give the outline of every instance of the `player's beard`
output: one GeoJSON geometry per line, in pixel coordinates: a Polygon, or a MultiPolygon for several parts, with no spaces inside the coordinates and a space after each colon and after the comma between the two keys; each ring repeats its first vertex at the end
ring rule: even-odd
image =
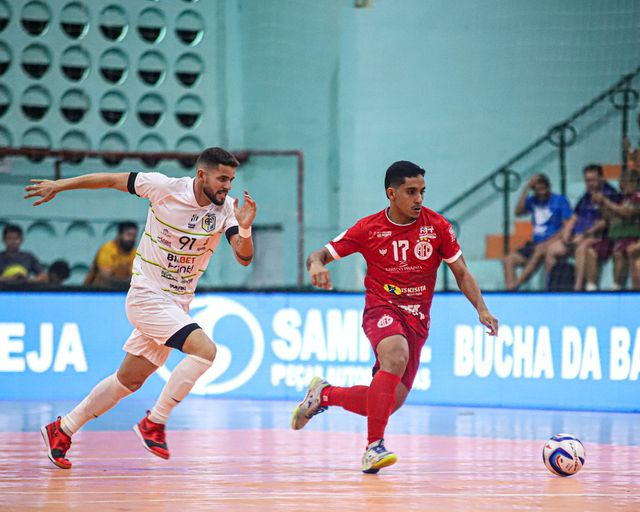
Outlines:
{"type": "Polygon", "coordinates": [[[216,193],[212,192],[205,187],[203,189],[204,194],[209,198],[212,203],[218,206],[222,206],[223,205],[226,198],[226,193],[219,191],[216,193]],[[220,196],[222,196],[222,199],[219,199],[220,196]]]}

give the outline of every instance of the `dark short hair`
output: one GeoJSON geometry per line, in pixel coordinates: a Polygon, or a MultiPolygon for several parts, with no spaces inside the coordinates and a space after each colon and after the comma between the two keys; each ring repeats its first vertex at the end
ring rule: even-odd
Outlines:
{"type": "Polygon", "coordinates": [[[583,175],[586,175],[587,172],[596,171],[599,177],[602,177],[604,173],[603,174],[603,169],[601,165],[593,163],[590,163],[585,166],[583,170],[583,175]]]}
{"type": "Polygon", "coordinates": [[[129,229],[133,229],[138,230],[138,228],[137,224],[131,221],[124,221],[118,223],[118,234],[122,234],[125,231],[129,229]]]}
{"type": "Polygon", "coordinates": [[[545,185],[546,185],[547,188],[551,188],[551,184],[549,178],[546,174],[541,174],[543,173],[539,174],[538,173],[537,182],[537,183],[541,183],[545,185]]]}
{"type": "Polygon", "coordinates": [[[70,268],[68,264],[65,260],[55,260],[50,266],[48,270],[49,274],[57,275],[60,279],[62,281],[66,279],[70,276],[70,268]]]}
{"type": "Polygon", "coordinates": [[[21,227],[17,225],[13,224],[8,224],[4,227],[3,232],[3,238],[4,238],[10,233],[16,233],[21,237],[23,237],[23,231],[21,227]]]}
{"type": "Polygon", "coordinates": [[[404,183],[406,178],[421,176],[425,176],[425,170],[417,165],[409,161],[395,161],[387,170],[385,176],[385,190],[391,187],[396,188],[404,183]]]}
{"type": "Polygon", "coordinates": [[[239,163],[235,156],[229,152],[219,147],[212,147],[204,150],[199,156],[196,163],[196,167],[202,167],[208,169],[216,168],[220,164],[232,167],[238,167],[239,163]]]}

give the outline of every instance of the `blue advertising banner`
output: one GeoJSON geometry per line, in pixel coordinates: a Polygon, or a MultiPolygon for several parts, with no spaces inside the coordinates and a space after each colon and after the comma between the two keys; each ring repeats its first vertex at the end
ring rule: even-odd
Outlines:
{"type": "MultiPolygon", "coordinates": [[[[470,304],[459,294],[438,294],[434,300],[429,340],[422,352],[420,368],[408,402],[418,404],[502,406],[630,411],[640,411],[640,294],[488,294],[486,301],[501,323],[498,337],[487,336],[470,304]]],[[[196,383],[193,394],[265,399],[299,399],[313,375],[322,375],[334,385],[346,386],[369,383],[374,361],[370,345],[360,326],[364,299],[360,294],[223,293],[198,295],[191,305],[191,316],[219,345],[215,365],[196,383]]],[[[0,292],[0,399],[80,399],[100,380],[115,371],[125,354],[120,348],[132,330],[124,312],[124,293],[42,293],[0,292]]],[[[177,352],[147,381],[138,394],[155,398],[181,355],[177,352]]]]}

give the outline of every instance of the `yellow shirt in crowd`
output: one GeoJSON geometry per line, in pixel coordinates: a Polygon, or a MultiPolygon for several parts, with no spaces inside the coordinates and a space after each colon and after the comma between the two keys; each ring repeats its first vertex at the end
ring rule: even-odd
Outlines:
{"type": "Polygon", "coordinates": [[[130,252],[124,252],[114,239],[105,243],[99,250],[85,281],[85,285],[91,285],[98,286],[111,284],[111,280],[122,281],[131,278],[132,267],[136,252],[135,246],[130,252]],[[104,280],[100,275],[99,270],[107,270],[111,272],[111,276],[110,280],[104,280]]]}

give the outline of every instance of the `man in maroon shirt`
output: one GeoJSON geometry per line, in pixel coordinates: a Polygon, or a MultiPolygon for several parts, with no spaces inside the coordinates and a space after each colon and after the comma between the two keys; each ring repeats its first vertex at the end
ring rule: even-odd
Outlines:
{"type": "Polygon", "coordinates": [[[488,328],[488,333],[495,336],[498,331],[498,321],[489,311],[483,300],[481,292],[463,257],[451,224],[435,211],[422,206],[425,188],[424,169],[409,161],[399,161],[389,166],[385,178],[385,190],[390,203],[388,208],[360,220],[320,250],[312,253],[306,261],[312,285],[328,290],[333,289],[327,263],[360,251],[367,263],[367,273],[365,278],[366,298],[363,319],[363,328],[376,354],[373,380],[369,386],[336,387],[319,377],[314,377],[303,400],[295,409],[292,419],[292,428],[299,431],[315,415],[334,405],[368,418],[368,443],[362,462],[363,473],[374,473],[396,462],[397,456],[385,448],[383,437],[389,416],[403,404],[413,384],[419,365],[421,350],[427,338],[430,324],[430,309],[436,281],[437,270],[442,260],[448,264],[456,279],[459,288],[477,310],[480,322],[488,328]]]}

